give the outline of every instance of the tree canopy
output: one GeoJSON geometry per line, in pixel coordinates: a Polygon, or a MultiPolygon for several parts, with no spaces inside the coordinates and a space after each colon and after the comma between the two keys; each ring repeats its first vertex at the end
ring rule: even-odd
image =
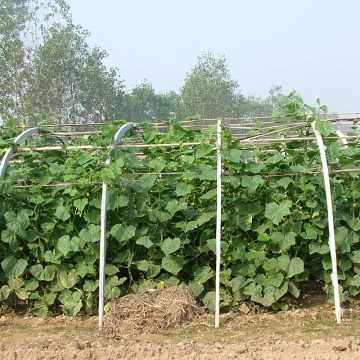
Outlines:
{"type": "Polygon", "coordinates": [[[108,54],[98,47],[89,47],[88,40],[90,33],[73,22],[69,7],[65,0],[0,0],[0,113],[3,119],[13,119],[19,124],[35,125],[42,121],[60,123],[89,123],[119,119],[138,122],[145,120],[156,122],[185,118],[198,114],[203,118],[264,116],[272,114],[282,96],[280,87],[274,87],[267,98],[251,95],[244,95],[237,80],[232,78],[224,55],[215,56],[212,51],[203,52],[198,58],[196,64],[187,75],[181,90],[164,93],[157,93],[152,84],[146,81],[125,92],[124,82],[116,69],[106,67],[103,60],[108,54]]]}

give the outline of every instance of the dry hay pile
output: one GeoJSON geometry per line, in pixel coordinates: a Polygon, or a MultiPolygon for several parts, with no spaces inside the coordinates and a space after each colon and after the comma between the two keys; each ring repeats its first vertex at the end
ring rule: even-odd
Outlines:
{"type": "Polygon", "coordinates": [[[106,335],[117,338],[123,337],[123,331],[127,334],[133,335],[143,333],[157,333],[162,330],[187,324],[199,318],[203,313],[203,309],[197,305],[190,290],[182,286],[175,286],[164,290],[156,289],[142,291],[137,294],[129,294],[108,304],[104,320],[103,330],[106,335]]]}

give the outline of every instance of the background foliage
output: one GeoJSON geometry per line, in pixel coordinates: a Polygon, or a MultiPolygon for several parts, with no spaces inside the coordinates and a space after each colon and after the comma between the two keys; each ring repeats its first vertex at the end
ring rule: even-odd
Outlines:
{"type": "Polygon", "coordinates": [[[203,118],[212,118],[220,116],[235,117],[267,116],[277,109],[282,96],[281,87],[276,86],[270,90],[268,97],[264,99],[253,95],[244,95],[245,89],[240,90],[238,82],[232,78],[227,66],[225,56],[215,56],[211,50],[203,53],[197,58],[197,63],[186,75],[183,87],[177,91],[171,91],[167,93],[156,93],[154,88],[147,80],[125,92],[125,83],[118,69],[109,69],[102,63],[107,53],[98,47],[92,48],[88,45],[89,32],[73,22],[69,8],[65,0],[0,0],[0,115],[6,120],[15,119],[19,125],[25,123],[30,127],[44,122],[57,124],[78,123],[94,123],[123,118],[130,121],[140,122],[145,120],[157,122],[167,121],[175,118],[184,119],[198,114],[203,118]]]}
{"type": "MultiPolygon", "coordinates": [[[[114,161],[109,167],[104,166],[110,140],[122,122],[115,122],[102,128],[100,132],[67,142],[57,150],[37,151],[35,147],[54,144],[57,140],[48,129],[24,144],[34,149],[28,153],[17,148],[13,164],[0,184],[0,265],[0,302],[5,306],[21,301],[26,303],[33,313],[44,316],[59,309],[72,315],[82,311],[92,314],[97,301],[101,194],[101,181],[109,183],[107,264],[106,271],[106,299],[114,299],[129,292],[149,288],[162,288],[182,283],[189,286],[198,300],[212,311],[214,306],[215,252],[216,172],[215,128],[210,127],[208,131],[184,128],[175,122],[166,134],[144,124],[141,142],[149,147],[129,147],[113,150],[114,161]],[[93,149],[86,151],[69,146],[91,144],[93,149]]],[[[239,140],[228,130],[223,130],[223,171],[221,307],[231,307],[250,300],[275,309],[287,309],[289,296],[299,297],[302,283],[315,279],[321,280],[330,300],[332,296],[330,255],[329,251],[325,192],[318,150],[309,126],[326,107],[312,110],[293,92],[286,99],[283,107],[286,117],[274,119],[274,125],[284,125],[277,135],[298,134],[302,139],[254,146],[239,140]]],[[[332,170],[341,170],[331,174],[338,257],[338,268],[343,300],[360,292],[359,206],[360,188],[358,167],[360,150],[357,142],[350,142],[347,147],[341,147],[329,121],[318,122],[317,128],[326,137],[327,155],[332,170]]],[[[8,127],[2,129],[0,147],[5,151],[16,133],[15,122],[8,122],[8,127]]],[[[130,144],[134,136],[125,140],[130,144]]]]}

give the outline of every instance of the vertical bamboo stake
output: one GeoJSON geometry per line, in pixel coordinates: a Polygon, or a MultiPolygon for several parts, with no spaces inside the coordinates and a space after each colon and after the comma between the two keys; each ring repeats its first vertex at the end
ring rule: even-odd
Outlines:
{"type": "Polygon", "coordinates": [[[216,285],[215,308],[215,328],[219,328],[220,303],[220,275],[221,253],[221,217],[222,211],[221,207],[222,203],[222,194],[221,173],[222,169],[221,148],[221,120],[218,120],[217,127],[217,206],[216,229],[216,285]]]}
{"type": "MultiPolygon", "coordinates": [[[[107,197],[108,187],[107,183],[103,182],[102,187],[101,210],[101,225],[100,238],[100,253],[99,276],[99,330],[101,330],[103,326],[104,306],[105,279],[106,253],[106,223],[107,201],[107,197]]],[[[126,132],[131,129],[134,128],[134,124],[125,124],[120,128],[114,136],[113,142],[110,148],[110,152],[108,157],[104,165],[108,165],[111,163],[112,157],[111,151],[116,148],[116,147],[126,132]]]]}
{"type": "Polygon", "coordinates": [[[315,134],[320,153],[322,164],[326,196],[327,204],[328,217],[329,239],[329,244],[332,263],[332,271],[331,278],[334,290],[335,309],[336,319],[338,324],[342,323],[341,322],[341,312],[340,297],[338,280],[337,265],[335,234],[333,215],[332,199],[328,167],[326,156],[325,148],[322,137],[319,131],[315,129],[316,124],[315,120],[311,125],[315,134]]]}

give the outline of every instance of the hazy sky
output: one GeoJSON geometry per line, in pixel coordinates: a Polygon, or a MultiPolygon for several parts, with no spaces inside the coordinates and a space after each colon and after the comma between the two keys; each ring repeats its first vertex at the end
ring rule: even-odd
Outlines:
{"type": "Polygon", "coordinates": [[[109,53],[106,65],[118,68],[128,90],[146,79],[153,84],[156,92],[178,91],[183,86],[186,75],[197,62],[197,57],[210,49],[217,55],[225,55],[232,78],[239,81],[241,93],[259,95],[265,97],[272,85],[281,85],[285,94],[294,89],[301,94],[306,102],[313,105],[319,97],[322,103],[328,105],[330,111],[343,112],[360,112],[360,0],[354,0],[77,0],[67,0],[75,22],[91,32],[89,44],[98,46],[109,53]]]}

